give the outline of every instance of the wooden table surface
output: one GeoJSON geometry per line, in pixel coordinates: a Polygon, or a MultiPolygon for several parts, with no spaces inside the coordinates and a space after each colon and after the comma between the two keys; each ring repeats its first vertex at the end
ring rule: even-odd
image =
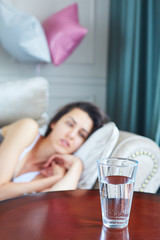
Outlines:
{"type": "Polygon", "coordinates": [[[87,240],[85,239],[94,240],[102,240],[107,239],[111,240],[115,239],[120,240],[160,240],[160,195],[135,192],[133,199],[129,224],[127,228],[120,230],[108,229],[102,226],[99,190],[76,190],[74,191],[66,191],[34,194],[3,201],[0,202],[0,239],[5,240],[15,239],[18,240],[62,240],[87,240]]]}

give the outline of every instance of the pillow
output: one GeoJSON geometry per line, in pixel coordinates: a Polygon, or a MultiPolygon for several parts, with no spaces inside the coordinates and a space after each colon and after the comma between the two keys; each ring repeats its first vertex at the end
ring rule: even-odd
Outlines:
{"type": "Polygon", "coordinates": [[[45,125],[48,121],[47,107],[48,103],[48,84],[47,80],[41,77],[36,77],[38,78],[31,78],[33,79],[10,81],[4,82],[0,82],[0,94],[1,92],[0,101],[0,127],[11,123],[21,118],[30,117],[36,120],[39,124],[39,126],[41,126],[45,125]]]}
{"type": "Polygon", "coordinates": [[[109,122],[99,129],[95,131],[79,149],[75,152],[75,156],[79,157],[82,161],[84,165],[84,169],[80,178],[79,182],[78,187],[84,189],[88,189],[92,188],[97,179],[98,175],[97,164],[97,160],[102,157],[109,157],[111,154],[117,142],[119,135],[119,131],[116,126],[113,122],[109,122]]]}
{"type": "Polygon", "coordinates": [[[0,0],[0,41],[5,50],[11,54],[14,58],[20,61],[27,62],[51,62],[51,59],[47,41],[42,27],[38,20],[34,17],[20,11],[8,3],[4,1],[0,0]]]}
{"type": "Polygon", "coordinates": [[[76,3],[75,3],[66,8],[51,16],[42,23],[45,32],[49,47],[52,60],[53,64],[57,66],[59,65],[66,60],[73,51],[76,48],[87,33],[87,29],[80,26],[78,18],[78,7],[76,3]]]}

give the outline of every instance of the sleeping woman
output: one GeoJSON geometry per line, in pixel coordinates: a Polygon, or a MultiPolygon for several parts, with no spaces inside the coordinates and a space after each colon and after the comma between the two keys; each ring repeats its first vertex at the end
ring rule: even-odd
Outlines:
{"type": "Polygon", "coordinates": [[[76,189],[77,187],[80,176],[83,170],[83,165],[81,160],[72,154],[76,151],[95,130],[99,128],[107,121],[107,117],[100,110],[97,106],[87,102],[78,102],[74,103],[71,103],[63,107],[51,120],[48,126],[48,128],[44,136],[40,135],[38,129],[38,124],[32,119],[28,118],[19,120],[2,128],[1,133],[3,140],[0,146],[0,200],[6,199],[34,192],[38,192],[76,189]]]}

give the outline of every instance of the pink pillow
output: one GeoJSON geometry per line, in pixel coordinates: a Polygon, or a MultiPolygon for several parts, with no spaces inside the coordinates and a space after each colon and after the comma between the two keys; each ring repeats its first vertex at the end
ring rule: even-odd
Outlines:
{"type": "Polygon", "coordinates": [[[87,29],[80,26],[78,16],[78,7],[77,3],[73,4],[51,16],[42,23],[43,28],[45,32],[49,47],[52,60],[53,64],[57,66],[59,65],[66,60],[73,51],[76,48],[87,33],[87,29]]]}

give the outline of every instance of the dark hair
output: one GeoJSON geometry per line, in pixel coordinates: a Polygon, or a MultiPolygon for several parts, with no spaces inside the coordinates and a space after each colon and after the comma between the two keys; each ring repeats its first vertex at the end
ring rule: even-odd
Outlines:
{"type": "Polygon", "coordinates": [[[105,113],[104,113],[95,105],[89,102],[73,102],[75,103],[70,103],[61,108],[51,120],[49,123],[48,127],[45,134],[45,137],[48,136],[52,129],[51,130],[51,126],[50,128],[51,123],[55,123],[56,122],[64,115],[72,110],[76,108],[78,108],[82,110],[87,113],[88,113],[89,117],[92,119],[93,123],[93,128],[91,132],[92,133],[99,128],[103,126],[103,124],[109,121],[109,119],[105,113]]]}

